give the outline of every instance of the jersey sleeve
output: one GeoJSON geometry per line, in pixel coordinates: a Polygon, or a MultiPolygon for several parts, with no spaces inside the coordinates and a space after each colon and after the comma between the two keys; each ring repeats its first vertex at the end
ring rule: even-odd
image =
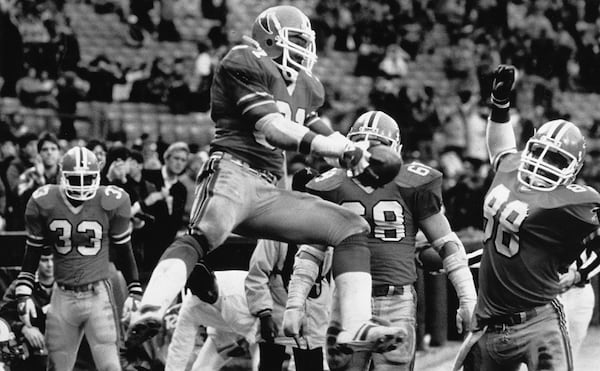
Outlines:
{"type": "Polygon", "coordinates": [[[27,204],[25,214],[25,225],[27,234],[26,241],[26,246],[30,248],[40,249],[47,245],[44,236],[44,231],[45,231],[43,219],[41,213],[40,207],[35,198],[31,197],[27,204]]]}
{"type": "Polygon", "coordinates": [[[269,86],[270,75],[260,60],[267,55],[248,46],[238,46],[233,48],[223,60],[216,72],[216,78],[223,85],[223,89],[227,91],[230,96],[231,101],[235,102],[236,108],[253,126],[259,118],[271,113],[280,113],[269,86]]]}
{"type": "Polygon", "coordinates": [[[434,178],[428,183],[418,187],[415,195],[416,207],[416,216],[417,220],[422,220],[439,213],[442,208],[442,177],[440,176],[434,178]]]}
{"type": "Polygon", "coordinates": [[[109,235],[110,241],[115,245],[123,245],[129,242],[131,238],[131,227],[130,223],[131,213],[131,208],[129,196],[123,190],[119,205],[114,209],[110,220],[109,235]]]}

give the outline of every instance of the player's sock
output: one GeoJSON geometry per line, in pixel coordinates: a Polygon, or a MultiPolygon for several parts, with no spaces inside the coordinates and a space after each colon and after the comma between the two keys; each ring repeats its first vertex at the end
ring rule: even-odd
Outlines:
{"type": "Polygon", "coordinates": [[[198,236],[187,234],[176,239],[163,254],[151,277],[142,299],[141,306],[159,306],[163,311],[167,309],[177,295],[183,288],[196,263],[205,255],[205,251],[208,251],[208,244],[203,236],[198,236]]]}
{"type": "Polygon", "coordinates": [[[349,237],[343,241],[334,249],[333,260],[333,270],[340,308],[340,314],[342,326],[344,330],[351,334],[355,334],[363,324],[371,319],[371,303],[372,283],[370,271],[370,252],[367,245],[367,239],[366,235],[358,234],[349,237]]]}

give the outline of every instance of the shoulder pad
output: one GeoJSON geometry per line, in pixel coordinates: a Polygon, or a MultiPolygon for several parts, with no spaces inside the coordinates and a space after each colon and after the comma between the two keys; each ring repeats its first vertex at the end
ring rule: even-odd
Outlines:
{"type": "Polygon", "coordinates": [[[264,75],[268,69],[266,62],[271,62],[266,53],[260,49],[255,48],[247,45],[237,45],[230,50],[225,56],[219,64],[230,71],[237,71],[245,73],[251,73],[259,75],[264,75]]]}
{"type": "Polygon", "coordinates": [[[57,185],[44,185],[34,191],[31,197],[42,209],[47,209],[54,208],[60,196],[61,188],[57,185]]]}
{"type": "Polygon", "coordinates": [[[125,203],[130,203],[129,196],[122,188],[112,185],[107,186],[102,186],[98,189],[96,198],[99,195],[102,208],[107,211],[116,209],[120,206],[125,203]]]}
{"type": "Polygon", "coordinates": [[[319,79],[315,76],[311,74],[305,74],[307,80],[310,87],[312,99],[312,103],[317,109],[323,105],[325,98],[325,91],[323,85],[319,79]]]}
{"type": "Polygon", "coordinates": [[[433,168],[418,162],[413,162],[408,164],[404,164],[401,168],[399,173],[395,180],[396,184],[401,187],[410,188],[415,188],[435,182],[437,180],[441,180],[442,176],[441,172],[433,168]]]}
{"type": "Polygon", "coordinates": [[[330,191],[338,188],[347,178],[345,170],[336,168],[334,168],[313,179],[306,185],[306,189],[314,191],[330,191]]]}
{"type": "Polygon", "coordinates": [[[553,193],[556,198],[563,201],[564,204],[571,204],[573,205],[587,203],[596,203],[600,204],[600,195],[594,188],[587,186],[576,184],[571,184],[566,186],[557,188],[553,193]]]}
{"type": "Polygon", "coordinates": [[[517,152],[509,153],[501,157],[497,172],[511,172],[517,170],[520,164],[520,160],[522,152],[521,151],[517,152]]]}

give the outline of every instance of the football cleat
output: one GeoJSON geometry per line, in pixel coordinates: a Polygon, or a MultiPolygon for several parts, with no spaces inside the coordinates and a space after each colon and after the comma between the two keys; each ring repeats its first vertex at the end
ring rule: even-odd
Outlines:
{"type": "Polygon", "coordinates": [[[403,328],[390,326],[388,322],[375,318],[362,324],[354,334],[344,330],[339,333],[337,339],[338,347],[342,353],[365,351],[379,353],[384,353],[396,349],[397,344],[404,342],[408,335],[403,328]]]}
{"type": "Polygon", "coordinates": [[[163,317],[159,306],[151,305],[145,305],[147,306],[142,306],[137,316],[132,319],[130,326],[128,330],[125,345],[128,348],[139,346],[146,341],[157,335],[163,324],[163,317]]]}
{"type": "Polygon", "coordinates": [[[298,71],[303,70],[310,74],[317,59],[315,41],[315,33],[311,27],[310,21],[304,13],[295,7],[287,5],[269,7],[259,15],[254,22],[252,30],[252,39],[257,42],[261,49],[269,56],[288,79],[293,80],[297,78],[298,71]]]}
{"type": "Polygon", "coordinates": [[[521,156],[521,161],[518,171],[517,177],[520,183],[532,189],[540,191],[551,191],[562,185],[568,185],[574,181],[584,162],[586,147],[585,140],[579,129],[571,122],[564,120],[553,120],[542,125],[526,144],[521,156]]]}
{"type": "Polygon", "coordinates": [[[100,185],[100,170],[98,161],[93,152],[84,147],[77,146],[72,148],[64,154],[60,162],[60,183],[68,198],[78,201],[84,201],[93,199],[100,185]]]}

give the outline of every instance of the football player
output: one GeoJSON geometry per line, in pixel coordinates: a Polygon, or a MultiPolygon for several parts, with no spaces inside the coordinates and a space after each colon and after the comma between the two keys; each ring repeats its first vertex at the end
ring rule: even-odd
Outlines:
{"type": "Polygon", "coordinates": [[[563,307],[556,297],[561,291],[558,270],[564,270],[579,256],[586,246],[587,236],[594,234],[599,225],[597,211],[600,206],[600,195],[591,188],[573,183],[582,166],[585,153],[585,140],[577,126],[567,120],[555,120],[544,123],[527,142],[523,152],[517,152],[514,132],[509,120],[510,95],[517,77],[516,67],[501,64],[494,73],[491,112],[488,122],[486,138],[491,163],[496,173],[484,202],[484,248],[479,275],[479,289],[476,310],[477,329],[469,338],[470,343],[477,341],[481,354],[481,370],[518,370],[521,363],[525,363],[529,370],[573,370],[571,348],[568,337],[563,307]]]}
{"type": "Polygon", "coordinates": [[[295,150],[303,153],[338,158],[343,166],[358,176],[368,165],[368,152],[337,132],[333,133],[315,112],[323,103],[323,86],[310,70],[316,61],[314,32],[306,15],[293,6],[276,6],[263,11],[254,22],[251,45],[234,46],[216,68],[211,93],[212,118],[216,124],[216,134],[211,144],[210,157],[200,172],[190,219],[189,233],[176,239],[163,255],[152,276],[143,299],[139,317],[133,321],[129,331],[128,344],[134,345],[154,335],[161,324],[162,314],[183,286],[194,264],[209,252],[221,245],[232,232],[249,237],[279,240],[291,243],[307,243],[336,246],[334,270],[337,287],[342,297],[352,298],[350,305],[342,306],[344,330],[339,337],[342,342],[360,338],[366,347],[382,351],[401,339],[401,330],[371,323],[370,297],[371,285],[366,237],[370,226],[360,216],[344,208],[313,196],[277,188],[275,184],[281,177],[284,164],[283,150],[295,150]]]}
{"type": "Polygon", "coordinates": [[[60,185],[46,185],[36,190],[27,204],[25,217],[27,231],[26,252],[16,288],[20,316],[25,326],[31,326],[31,318],[36,316],[34,304],[31,297],[36,270],[43,247],[52,247],[54,254],[55,288],[52,294],[46,324],[46,342],[49,358],[49,370],[69,370],[73,369],[80,342],[85,332],[97,368],[103,370],[120,370],[118,351],[119,320],[109,281],[109,249],[114,252],[116,265],[122,272],[129,287],[129,296],[124,306],[124,314],[132,310],[141,295],[141,287],[138,280],[138,274],[130,243],[130,202],[127,193],[115,186],[101,186],[98,162],[94,154],[84,147],[73,147],[63,156],[60,163],[60,185]]]}
{"type": "MultiPolygon", "coordinates": [[[[441,172],[416,162],[403,165],[395,180],[379,188],[365,187],[355,179],[346,177],[341,169],[333,169],[311,180],[306,186],[307,190],[344,207],[365,218],[371,226],[368,242],[370,254],[372,282],[372,310],[374,316],[403,329],[408,335],[407,339],[393,351],[377,354],[363,351],[353,352],[351,356],[343,356],[347,351],[340,346],[336,350],[335,336],[339,331],[340,314],[334,304],[330,333],[328,341],[331,370],[369,370],[369,362],[373,363],[374,370],[413,370],[415,351],[416,296],[413,286],[417,278],[415,262],[415,242],[417,232],[420,228],[443,260],[443,266],[459,297],[460,306],[456,315],[456,321],[459,331],[468,331],[476,300],[475,287],[462,243],[452,231],[442,209],[441,185],[442,177],[441,172]]],[[[380,111],[370,111],[361,115],[351,127],[348,138],[356,143],[362,141],[389,146],[400,154],[401,146],[399,128],[394,119],[380,111]]],[[[293,324],[300,316],[308,290],[318,268],[311,260],[297,259],[290,289],[284,323],[289,335],[297,335],[298,324],[293,324]]],[[[339,297],[337,302],[342,305],[353,298],[339,297]]]]}

